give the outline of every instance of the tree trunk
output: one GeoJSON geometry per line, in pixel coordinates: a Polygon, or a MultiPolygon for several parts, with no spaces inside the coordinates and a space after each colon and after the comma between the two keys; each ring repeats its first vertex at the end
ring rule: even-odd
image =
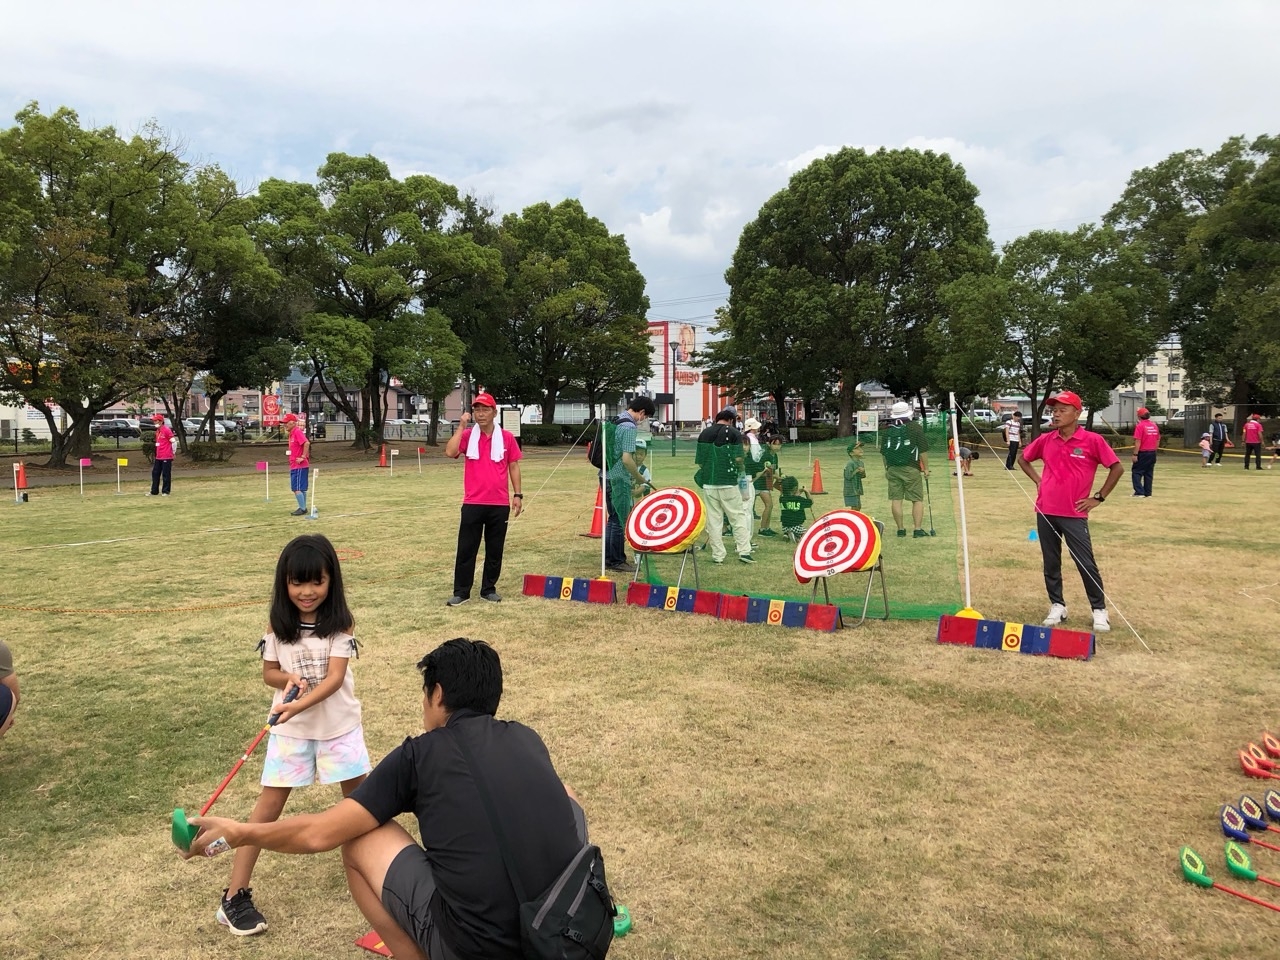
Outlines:
{"type": "Polygon", "coordinates": [[[440,398],[432,397],[430,404],[430,421],[427,441],[429,445],[434,446],[438,445],[438,430],[440,406],[440,398]]]}
{"type": "Polygon", "coordinates": [[[837,433],[837,437],[847,437],[855,433],[855,419],[856,413],[854,409],[857,381],[846,370],[841,380],[837,433]]]}
{"type": "Polygon", "coordinates": [[[785,400],[787,389],[785,384],[776,384],[772,392],[777,412],[777,421],[779,431],[785,438],[788,434],[789,420],[788,422],[785,400]]]}
{"type": "Polygon", "coordinates": [[[1244,415],[1247,415],[1247,408],[1250,402],[1250,385],[1243,373],[1237,373],[1233,383],[1231,398],[1232,402],[1238,409],[1235,417],[1237,424],[1243,423],[1244,415]]]}
{"type": "Polygon", "coordinates": [[[555,422],[555,410],[558,399],[558,386],[546,386],[542,405],[542,420],[544,424],[550,424],[555,422]]]}

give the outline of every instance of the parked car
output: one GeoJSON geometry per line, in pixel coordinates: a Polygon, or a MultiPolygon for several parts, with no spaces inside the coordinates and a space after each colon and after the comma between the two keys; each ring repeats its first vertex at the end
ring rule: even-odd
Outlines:
{"type": "Polygon", "coordinates": [[[995,412],[989,409],[973,409],[968,411],[967,417],[976,424],[995,425],[1000,422],[995,412]]]}
{"type": "Polygon", "coordinates": [[[142,434],[138,426],[132,424],[126,419],[116,419],[118,420],[95,421],[90,424],[90,437],[138,438],[142,434]]]}
{"type": "MultiPolygon", "coordinates": [[[[190,435],[197,437],[207,434],[207,426],[202,417],[188,417],[183,420],[183,425],[186,432],[190,435]]],[[[214,435],[220,437],[225,435],[227,431],[220,421],[213,421],[214,435]]]]}

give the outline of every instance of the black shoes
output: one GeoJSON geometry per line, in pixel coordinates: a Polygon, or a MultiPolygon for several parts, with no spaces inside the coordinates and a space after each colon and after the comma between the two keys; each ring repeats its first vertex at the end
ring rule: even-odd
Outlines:
{"type": "Polygon", "coordinates": [[[298,508],[289,515],[294,516],[302,516],[306,515],[306,510],[302,508],[298,508]]]}
{"type": "Polygon", "coordinates": [[[917,529],[913,531],[913,538],[924,538],[929,535],[922,529],[917,529]]]}
{"type": "Polygon", "coordinates": [[[446,602],[446,606],[455,607],[465,603],[471,598],[454,595],[446,602]]]}
{"type": "Polygon", "coordinates": [[[219,923],[228,927],[230,933],[239,936],[250,936],[266,931],[267,925],[264,917],[256,908],[252,900],[251,888],[240,888],[236,894],[228,899],[225,896],[228,891],[224,889],[224,896],[217,911],[216,918],[219,923]]]}

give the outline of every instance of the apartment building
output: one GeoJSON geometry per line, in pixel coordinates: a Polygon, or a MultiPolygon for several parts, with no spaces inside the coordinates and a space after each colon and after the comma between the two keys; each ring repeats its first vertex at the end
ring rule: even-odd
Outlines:
{"type": "Polygon", "coordinates": [[[1144,358],[1138,369],[1139,379],[1130,384],[1123,385],[1118,389],[1135,391],[1142,394],[1147,403],[1157,402],[1170,416],[1185,409],[1187,402],[1187,388],[1185,371],[1182,366],[1180,346],[1176,343],[1165,343],[1157,347],[1151,354],[1144,358]]]}

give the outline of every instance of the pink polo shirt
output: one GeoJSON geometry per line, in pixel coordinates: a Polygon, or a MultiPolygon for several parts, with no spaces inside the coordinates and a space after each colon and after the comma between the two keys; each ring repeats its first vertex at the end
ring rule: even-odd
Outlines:
{"type": "Polygon", "coordinates": [[[1242,429],[1243,440],[1247,443],[1258,444],[1262,442],[1264,430],[1261,421],[1251,419],[1247,421],[1242,429]]]}
{"type": "Polygon", "coordinates": [[[1036,502],[1037,510],[1045,515],[1078,518],[1088,515],[1075,509],[1075,503],[1090,496],[1097,466],[1108,467],[1118,462],[1115,452],[1100,435],[1079,427],[1069,440],[1063,440],[1056,430],[1041,434],[1025,448],[1022,455],[1029,462],[1043,460],[1041,481],[1036,502]]]}
{"type": "Polygon", "coordinates": [[[306,434],[301,426],[295,425],[289,436],[288,453],[290,468],[294,469],[309,468],[309,459],[303,455],[307,439],[306,434]]]}
{"type": "Polygon", "coordinates": [[[157,429],[156,434],[155,456],[156,460],[174,460],[173,431],[166,425],[162,423],[157,429]]]}
{"type": "Polygon", "coordinates": [[[479,428],[469,427],[460,434],[460,456],[464,461],[464,504],[489,505],[509,505],[511,501],[509,492],[508,473],[509,464],[522,459],[522,453],[512,433],[502,429],[504,458],[496,462],[491,459],[492,437],[480,434],[478,446],[478,459],[473,460],[466,457],[471,431],[479,428]]]}
{"type": "Polygon", "coordinates": [[[1149,420],[1139,420],[1134,431],[1135,449],[1140,452],[1158,450],[1160,434],[1158,425],[1149,420]]]}

